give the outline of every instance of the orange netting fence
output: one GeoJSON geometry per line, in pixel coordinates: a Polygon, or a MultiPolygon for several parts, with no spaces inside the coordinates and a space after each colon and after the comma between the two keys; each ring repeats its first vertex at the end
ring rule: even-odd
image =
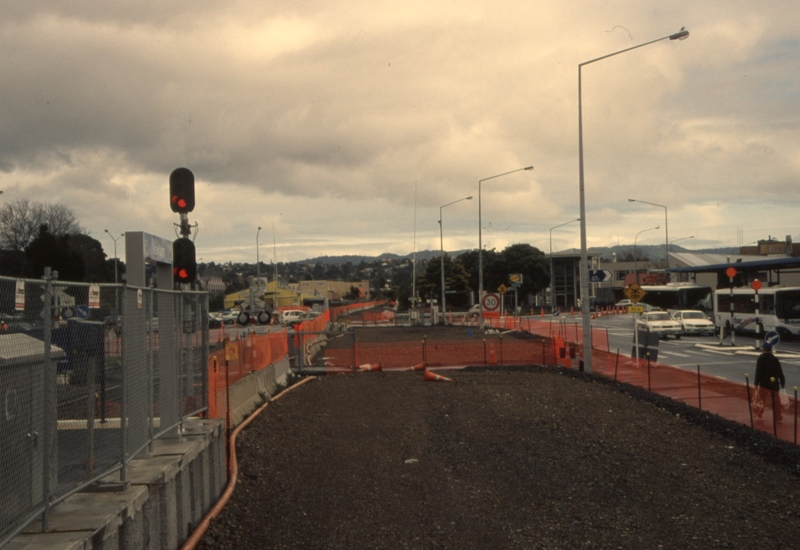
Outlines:
{"type": "MultiPolygon", "coordinates": [[[[436,366],[457,366],[534,364],[555,365],[578,369],[583,367],[582,327],[578,322],[548,321],[525,318],[485,319],[486,325],[500,329],[518,331],[504,336],[493,334],[486,337],[452,341],[354,342],[348,358],[356,357],[357,364],[380,364],[383,370],[404,370],[415,365],[436,366]]],[[[750,405],[756,390],[751,386],[702,373],[701,366],[694,372],[648,360],[610,352],[607,331],[593,328],[592,368],[594,373],[653,392],[769,433],[783,440],[796,443],[798,432],[798,402],[795,396],[784,396],[784,405],[778,392],[764,392],[765,408],[760,416],[754,415],[750,405]]],[[[328,372],[340,372],[349,368],[339,366],[348,363],[343,354],[342,361],[328,372]]],[[[334,350],[325,353],[332,356],[334,350]]]]}
{"type": "Polygon", "coordinates": [[[208,400],[209,408],[208,413],[210,418],[225,418],[227,414],[227,388],[242,378],[255,371],[267,368],[283,359],[288,354],[287,331],[283,331],[266,334],[249,334],[243,338],[232,342],[226,342],[224,348],[209,354],[209,393],[208,400]]]}

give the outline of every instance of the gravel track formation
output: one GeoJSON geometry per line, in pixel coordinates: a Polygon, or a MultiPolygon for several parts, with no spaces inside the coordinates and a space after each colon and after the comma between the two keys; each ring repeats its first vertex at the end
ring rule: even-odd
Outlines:
{"type": "Polygon", "coordinates": [[[633,387],[568,369],[532,366],[436,371],[454,382],[425,382],[421,372],[392,373],[376,372],[329,376],[306,383],[273,402],[240,434],[237,442],[240,476],[231,501],[211,524],[198,549],[300,548],[305,549],[663,548],[668,549],[749,548],[771,549],[800,547],[800,452],[797,447],[741,425],[633,387]]]}

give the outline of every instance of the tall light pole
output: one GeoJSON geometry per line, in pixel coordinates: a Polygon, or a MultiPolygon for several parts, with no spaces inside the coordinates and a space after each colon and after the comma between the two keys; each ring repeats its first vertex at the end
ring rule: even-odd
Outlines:
{"type": "Polygon", "coordinates": [[[115,283],[118,283],[118,268],[117,245],[117,239],[125,235],[123,232],[120,236],[116,238],[106,229],[104,231],[111,237],[114,243],[114,256],[115,264],[114,262],[115,270],[115,283]]]}
{"type": "Polygon", "coordinates": [[[667,270],[669,267],[669,248],[668,227],[667,206],[663,205],[635,199],[628,199],[629,202],[637,202],[654,206],[664,208],[665,214],[665,229],[666,257],[666,261],[665,265],[667,270]]]}
{"type": "Polygon", "coordinates": [[[656,227],[643,230],[636,234],[634,245],[634,268],[635,274],[636,284],[639,284],[639,280],[637,260],[637,243],[638,237],[641,233],[652,230],[656,230],[661,227],[657,226],[656,227]]]}
{"type": "Polygon", "coordinates": [[[278,293],[278,274],[277,253],[275,233],[274,222],[272,223],[273,239],[273,250],[274,272],[274,279],[275,289],[273,295],[273,311],[275,315],[277,315],[278,309],[277,295],[278,293]]]}
{"type": "Polygon", "coordinates": [[[555,304],[554,299],[555,295],[554,290],[554,273],[552,253],[552,232],[553,230],[568,224],[576,221],[580,221],[580,217],[550,228],[550,295],[550,299],[551,313],[555,304]]]}
{"type": "MultiPolygon", "coordinates": [[[[666,39],[675,40],[683,40],[689,36],[689,32],[682,28],[679,32],[651,41],[581,63],[578,66],[579,150],[579,188],[581,231],[581,251],[580,282],[581,296],[583,300],[588,300],[589,293],[588,272],[588,256],[586,238],[586,223],[585,198],[583,144],[582,119],[582,100],[581,75],[583,66],[666,39]]],[[[583,348],[584,352],[584,369],[587,373],[592,371],[591,351],[592,347],[590,316],[589,307],[582,307],[583,348]]]]}
{"type": "Polygon", "coordinates": [[[259,234],[261,229],[260,225],[257,230],[256,240],[257,262],[257,279],[258,283],[256,284],[260,284],[260,269],[259,248],[259,234]]]}
{"type": "Polygon", "coordinates": [[[528,166],[523,168],[519,168],[511,171],[492,176],[479,180],[478,197],[479,236],[479,291],[478,296],[480,320],[480,327],[483,331],[485,324],[483,314],[483,278],[482,245],[482,230],[481,207],[481,186],[482,182],[510,174],[521,171],[529,171],[534,169],[534,166],[528,166]]]}
{"type": "Polygon", "coordinates": [[[472,195],[467,197],[463,198],[444,205],[440,206],[440,216],[438,222],[440,226],[440,247],[441,269],[441,290],[443,322],[446,326],[446,312],[445,289],[445,265],[444,261],[443,238],[442,215],[443,208],[465,200],[472,200],[472,195]]]}

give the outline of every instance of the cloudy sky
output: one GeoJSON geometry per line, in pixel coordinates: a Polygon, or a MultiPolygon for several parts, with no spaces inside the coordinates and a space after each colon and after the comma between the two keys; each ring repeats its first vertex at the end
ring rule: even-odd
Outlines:
{"type": "Polygon", "coordinates": [[[664,243],[664,209],[626,200],[632,198],[667,206],[669,239],[690,248],[747,244],[770,236],[798,240],[800,145],[800,4],[796,0],[744,1],[562,0],[558,2],[485,0],[202,1],[57,1],[6,0],[0,12],[0,186],[3,202],[21,199],[67,205],[84,228],[113,252],[109,232],[143,231],[172,240],[179,217],[168,208],[168,174],[184,166],[195,173],[197,205],[189,220],[198,224],[197,255],[205,261],[255,261],[257,234],[261,260],[293,261],[321,255],[398,253],[440,248],[439,207],[471,195],[475,198],[442,208],[445,250],[478,247],[478,180],[531,165],[536,167],[483,182],[481,189],[483,245],[498,250],[520,241],[553,250],[581,246],[578,222],[550,230],[579,216],[578,137],[578,64],[677,32],[684,25],[692,34],[686,41],[665,40],[582,67],[587,236],[590,247],[631,243],[642,229],[638,244],[664,243]]]}

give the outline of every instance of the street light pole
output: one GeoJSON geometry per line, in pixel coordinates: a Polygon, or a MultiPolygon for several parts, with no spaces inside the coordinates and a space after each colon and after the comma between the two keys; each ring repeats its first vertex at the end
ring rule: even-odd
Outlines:
{"type": "Polygon", "coordinates": [[[438,222],[440,226],[440,238],[441,280],[441,291],[443,324],[446,324],[446,312],[445,289],[445,265],[444,260],[443,237],[442,210],[446,207],[465,200],[471,200],[473,196],[469,196],[444,205],[440,206],[440,216],[438,222]]]}
{"type": "Polygon", "coordinates": [[[634,199],[628,199],[629,202],[637,202],[654,206],[664,208],[665,212],[665,231],[666,253],[666,261],[665,265],[667,270],[669,267],[669,244],[670,244],[668,236],[668,223],[667,206],[663,205],[640,200],[634,199]]]}
{"type": "Polygon", "coordinates": [[[258,283],[256,284],[260,284],[260,269],[259,248],[259,234],[261,229],[260,225],[257,230],[256,240],[257,260],[257,279],[258,283]]]}
{"type": "Polygon", "coordinates": [[[637,261],[637,243],[638,237],[641,233],[652,230],[656,230],[661,227],[657,226],[656,227],[643,230],[636,234],[634,244],[634,267],[636,283],[638,286],[639,282],[638,268],[637,261]]]}
{"type": "MultiPolygon", "coordinates": [[[[579,188],[581,231],[581,251],[580,282],[581,296],[584,301],[588,299],[589,292],[588,273],[588,258],[586,232],[585,194],[584,175],[583,141],[582,120],[582,102],[581,75],[583,66],[666,39],[675,40],[683,40],[689,36],[689,32],[682,28],[679,32],[651,41],[578,64],[578,100],[579,116],[578,120],[579,130],[579,188]]],[[[584,352],[584,369],[587,373],[592,371],[591,351],[592,347],[590,316],[589,308],[582,307],[583,348],[584,352]]]]}
{"type": "Polygon", "coordinates": [[[511,171],[489,177],[479,180],[478,197],[479,236],[479,290],[478,297],[480,320],[480,327],[483,331],[485,324],[483,314],[483,278],[482,245],[482,230],[481,207],[481,186],[482,182],[510,174],[520,171],[529,171],[534,169],[534,166],[528,166],[523,168],[519,168],[511,171]]]}
{"type": "MultiPolygon", "coordinates": [[[[115,284],[118,283],[118,268],[117,245],[117,239],[107,229],[103,230],[111,237],[114,243],[114,254],[115,264],[114,262],[115,270],[115,284]]],[[[125,236],[123,232],[119,237],[125,236]]]]}
{"type": "Polygon", "coordinates": [[[551,313],[554,306],[554,299],[555,295],[554,290],[554,271],[552,253],[552,232],[553,230],[568,224],[576,221],[580,221],[580,217],[550,228],[550,299],[551,313]]]}

